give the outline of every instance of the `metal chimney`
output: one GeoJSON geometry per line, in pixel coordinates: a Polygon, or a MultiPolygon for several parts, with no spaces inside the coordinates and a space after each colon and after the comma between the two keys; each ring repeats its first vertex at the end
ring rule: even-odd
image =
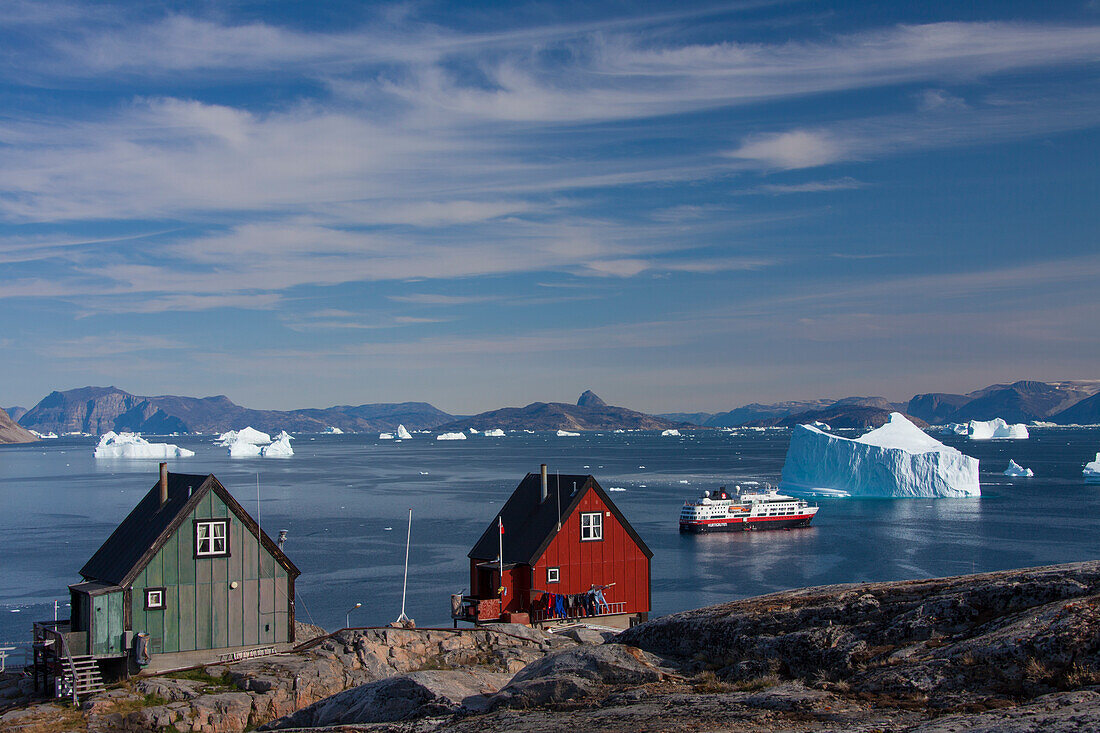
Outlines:
{"type": "Polygon", "coordinates": [[[540,499],[540,503],[544,502],[548,496],[548,487],[547,464],[541,464],[540,468],[541,480],[540,499]]]}
{"type": "Polygon", "coordinates": [[[167,462],[161,462],[159,465],[160,470],[159,491],[159,507],[163,507],[168,501],[168,466],[167,462]]]}

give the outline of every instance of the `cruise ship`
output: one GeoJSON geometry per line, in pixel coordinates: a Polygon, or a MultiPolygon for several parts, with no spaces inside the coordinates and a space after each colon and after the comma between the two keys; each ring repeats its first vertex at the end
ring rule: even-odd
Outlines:
{"type": "Polygon", "coordinates": [[[694,533],[782,529],[808,526],[819,508],[803,500],[778,493],[777,489],[765,484],[763,489],[744,489],[737,485],[731,493],[723,486],[717,492],[704,491],[700,498],[685,502],[679,518],[679,531],[694,533]]]}

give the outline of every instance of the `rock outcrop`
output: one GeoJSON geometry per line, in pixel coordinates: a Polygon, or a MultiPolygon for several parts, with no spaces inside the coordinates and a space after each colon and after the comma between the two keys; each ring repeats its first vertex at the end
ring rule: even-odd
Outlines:
{"type": "Polygon", "coordinates": [[[2,409],[0,409],[0,444],[24,443],[37,441],[39,439],[25,429],[20,426],[2,409]]]}

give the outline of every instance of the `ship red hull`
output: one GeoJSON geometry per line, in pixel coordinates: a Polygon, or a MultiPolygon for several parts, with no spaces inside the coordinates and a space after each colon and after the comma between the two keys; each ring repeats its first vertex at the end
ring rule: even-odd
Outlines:
{"type": "Polygon", "coordinates": [[[813,519],[814,514],[789,517],[762,517],[752,518],[745,521],[737,521],[726,519],[703,520],[688,522],[680,522],[680,532],[687,533],[731,532],[784,529],[807,527],[813,519]]]}

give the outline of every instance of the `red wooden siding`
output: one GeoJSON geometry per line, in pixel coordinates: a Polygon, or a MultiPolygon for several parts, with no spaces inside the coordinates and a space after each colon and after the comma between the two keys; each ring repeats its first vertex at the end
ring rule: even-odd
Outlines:
{"type": "MultiPolygon", "coordinates": [[[[626,602],[626,613],[648,612],[650,608],[649,585],[649,560],[595,491],[589,490],[574,511],[563,520],[562,528],[536,563],[528,585],[517,587],[517,591],[535,591],[523,594],[523,609],[519,608],[519,592],[515,610],[528,610],[530,596],[538,597],[544,591],[566,594],[584,593],[593,585],[616,584],[603,592],[609,603],[626,602]],[[598,541],[581,541],[581,513],[598,512],[603,515],[603,539],[598,541]],[[560,582],[552,584],[546,582],[548,567],[558,567],[560,571],[560,582]]],[[[527,569],[516,567],[517,571],[527,569]]]]}

